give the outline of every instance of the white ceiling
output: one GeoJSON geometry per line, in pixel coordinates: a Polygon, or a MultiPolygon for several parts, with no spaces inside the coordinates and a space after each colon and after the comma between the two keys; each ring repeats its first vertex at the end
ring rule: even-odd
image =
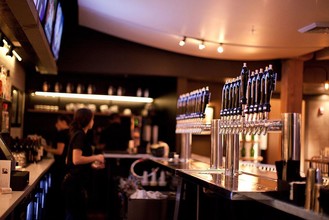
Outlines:
{"type": "Polygon", "coordinates": [[[297,30],[314,22],[329,22],[329,0],[323,0],[91,0],[78,0],[79,8],[79,21],[80,25],[124,39],[157,48],[179,53],[208,58],[235,60],[261,60],[287,58],[293,58],[317,51],[329,46],[329,34],[301,33],[297,30]],[[184,48],[177,45],[184,35],[195,39],[188,39],[184,48]],[[197,48],[199,42],[196,38],[206,40],[206,48],[201,51],[197,48]],[[223,43],[224,53],[218,54],[217,48],[219,43],[223,43]]]}

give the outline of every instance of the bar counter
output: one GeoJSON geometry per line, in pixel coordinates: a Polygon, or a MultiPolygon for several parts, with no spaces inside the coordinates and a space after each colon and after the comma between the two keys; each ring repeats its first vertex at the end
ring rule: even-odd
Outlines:
{"type": "Polygon", "coordinates": [[[11,193],[5,194],[0,194],[0,220],[4,219],[12,213],[17,206],[24,200],[24,198],[28,197],[30,193],[34,190],[37,185],[42,178],[47,172],[51,166],[53,164],[54,160],[53,158],[46,158],[36,163],[31,164],[24,168],[19,169],[19,170],[24,171],[29,171],[29,183],[23,191],[12,191],[11,193]]]}
{"type": "Polygon", "coordinates": [[[271,165],[260,165],[259,167],[249,166],[248,163],[240,162],[240,171],[239,175],[231,176],[224,175],[223,171],[210,169],[208,163],[192,159],[188,163],[182,162],[176,164],[167,160],[162,158],[152,159],[155,163],[160,165],[162,169],[165,169],[173,172],[184,180],[209,190],[220,196],[230,200],[253,200],[289,214],[305,219],[315,220],[318,219],[329,219],[329,216],[321,213],[320,214],[307,210],[303,207],[297,206],[289,202],[279,199],[275,196],[277,192],[277,183],[276,172],[271,170],[271,165]]]}

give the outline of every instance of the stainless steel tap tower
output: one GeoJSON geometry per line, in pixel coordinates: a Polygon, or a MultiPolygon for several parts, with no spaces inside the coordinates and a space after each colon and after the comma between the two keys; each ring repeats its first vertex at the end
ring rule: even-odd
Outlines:
{"type": "Polygon", "coordinates": [[[189,162],[191,157],[192,134],[199,134],[207,132],[211,132],[210,131],[211,124],[206,123],[205,115],[205,111],[208,104],[210,100],[210,92],[208,87],[203,87],[205,88],[195,90],[185,94],[180,95],[177,102],[176,133],[181,134],[181,141],[180,162],[189,162]]]}
{"type": "Polygon", "coordinates": [[[288,161],[300,161],[300,114],[296,113],[283,113],[281,119],[277,120],[269,120],[268,115],[271,109],[270,101],[272,93],[275,89],[277,74],[273,72],[272,65],[266,67],[264,73],[262,69],[250,73],[245,63],[244,64],[240,76],[235,79],[226,82],[222,91],[222,99],[221,118],[212,121],[211,132],[211,152],[210,169],[220,169],[224,171],[226,175],[237,175],[239,172],[239,156],[240,158],[239,134],[266,134],[273,131],[282,132],[282,162],[279,171],[281,180],[288,180],[288,169],[287,167],[288,161]],[[225,158],[223,156],[225,151],[225,158]]]}

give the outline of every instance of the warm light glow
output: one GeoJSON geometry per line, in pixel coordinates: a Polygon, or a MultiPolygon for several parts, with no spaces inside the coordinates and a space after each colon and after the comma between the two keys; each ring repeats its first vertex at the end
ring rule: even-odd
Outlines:
{"type": "Polygon", "coordinates": [[[184,46],[186,42],[186,37],[184,37],[179,43],[180,46],[184,46]]]}
{"type": "Polygon", "coordinates": [[[18,61],[22,61],[22,59],[18,53],[14,50],[13,49],[13,54],[17,59],[18,61]]]}
{"type": "Polygon", "coordinates": [[[205,48],[204,41],[202,41],[199,45],[199,50],[203,50],[205,48]]]}
{"type": "Polygon", "coordinates": [[[329,90],[329,81],[326,81],[324,85],[325,89],[325,90],[329,90]]]}
{"type": "Polygon", "coordinates": [[[152,103],[153,99],[152,98],[144,97],[123,96],[107,95],[99,95],[87,94],[67,93],[47,92],[35,91],[35,95],[39,96],[54,97],[68,98],[83,99],[97,100],[110,101],[129,102],[148,103],[152,103]]]}
{"type": "Polygon", "coordinates": [[[205,116],[207,125],[208,124],[210,124],[212,119],[213,119],[214,112],[214,108],[209,106],[207,106],[205,110],[205,116]]]}
{"type": "Polygon", "coordinates": [[[223,53],[224,49],[221,43],[217,49],[218,53],[223,53]]]}

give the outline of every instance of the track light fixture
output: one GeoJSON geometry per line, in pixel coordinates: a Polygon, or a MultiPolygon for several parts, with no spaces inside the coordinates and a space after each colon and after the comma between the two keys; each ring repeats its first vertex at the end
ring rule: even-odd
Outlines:
{"type": "Polygon", "coordinates": [[[217,49],[218,53],[223,53],[224,51],[224,47],[223,49],[222,43],[220,43],[217,49]]]}
{"type": "Polygon", "coordinates": [[[199,50],[203,50],[205,47],[204,40],[202,40],[199,45],[199,50]]]}
{"type": "Polygon", "coordinates": [[[184,46],[186,42],[186,37],[184,36],[183,38],[179,43],[180,46],[184,46]]]}
{"type": "Polygon", "coordinates": [[[18,61],[22,61],[22,59],[20,55],[14,50],[12,52],[15,57],[16,57],[18,61]]]}
{"type": "Polygon", "coordinates": [[[199,41],[198,47],[200,51],[201,50],[205,49],[206,46],[205,43],[216,44],[220,46],[217,47],[217,51],[218,53],[222,53],[224,52],[223,43],[216,42],[214,41],[210,41],[198,38],[191,37],[185,36],[183,36],[181,40],[179,42],[179,46],[184,46],[186,43],[187,39],[190,39],[195,41],[199,41]]]}
{"type": "Polygon", "coordinates": [[[22,57],[14,50],[14,46],[6,37],[3,32],[0,31],[0,47],[4,47],[9,50],[6,52],[6,56],[14,57],[12,56],[14,55],[18,61],[22,61],[22,57]]]}

